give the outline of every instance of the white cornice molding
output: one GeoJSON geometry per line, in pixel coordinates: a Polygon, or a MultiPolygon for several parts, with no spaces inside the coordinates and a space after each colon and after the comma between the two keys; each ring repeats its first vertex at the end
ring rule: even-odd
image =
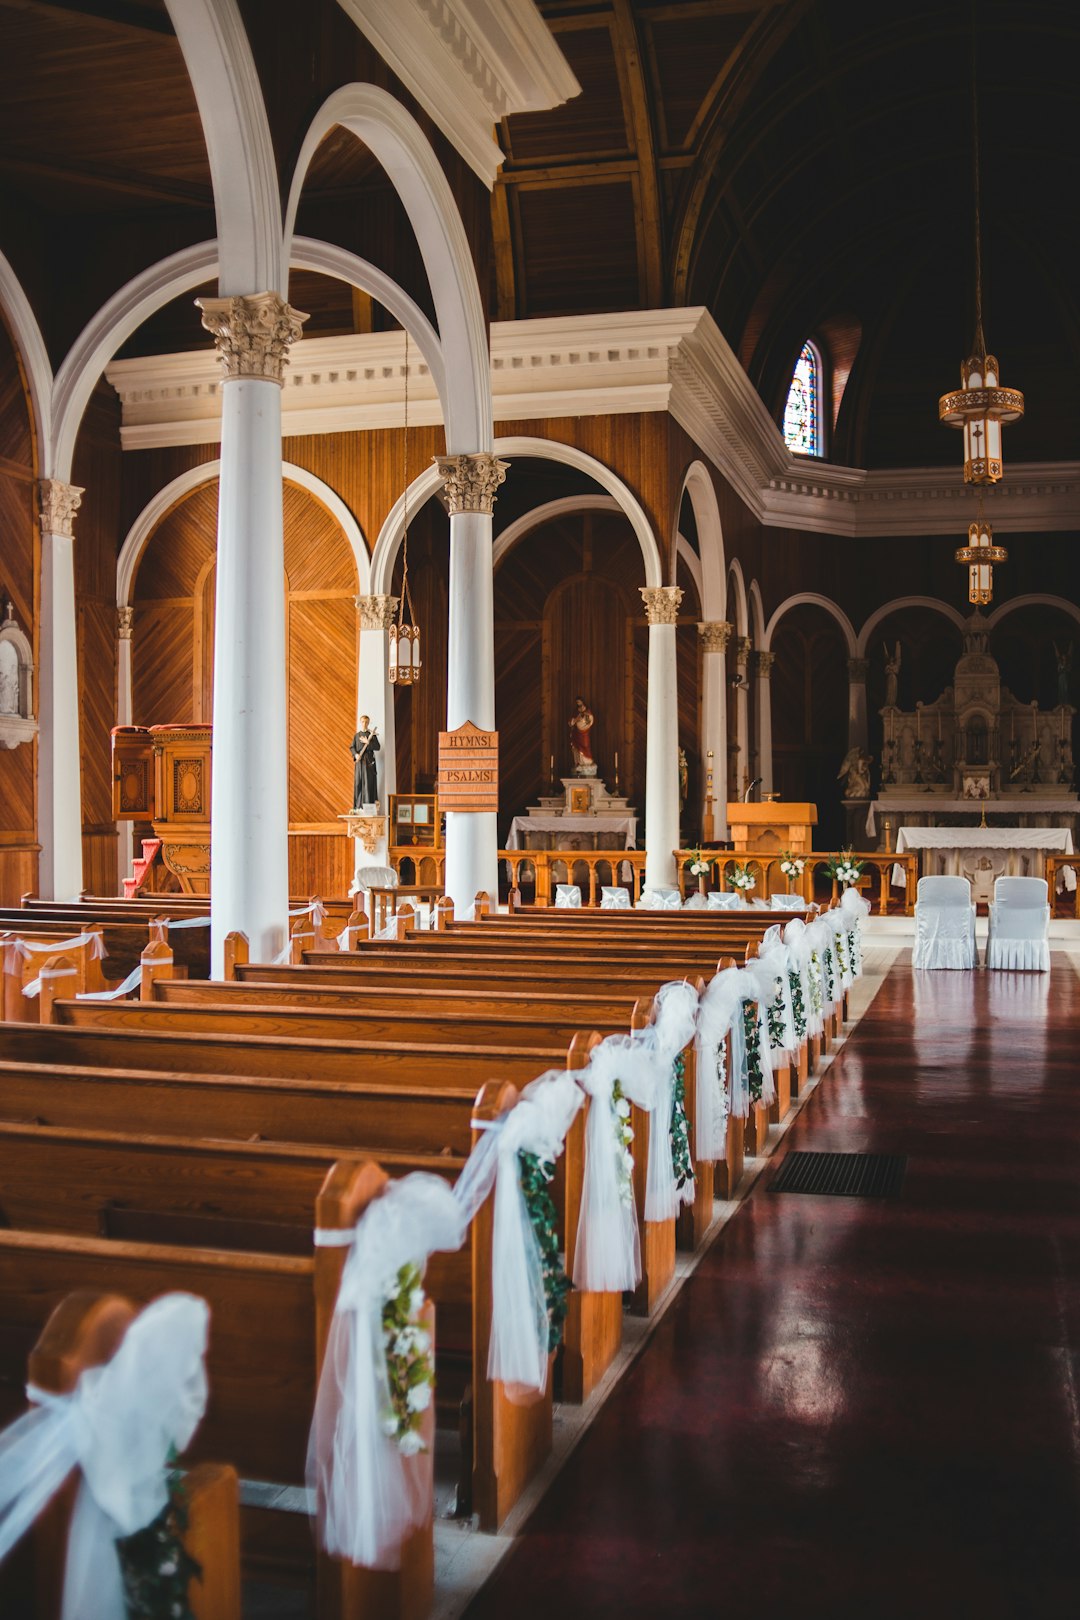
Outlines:
{"type": "Polygon", "coordinates": [[[342,8],[488,187],[492,187],[504,157],[491,130],[505,115],[553,109],[580,93],[580,86],[533,0],[370,0],[337,0],[342,8]]]}
{"type": "MultiPolygon", "coordinates": [[[[793,456],[749,379],[707,311],[699,307],[494,323],[489,334],[495,423],[542,423],[547,419],[652,412],[669,412],[764,526],[862,538],[961,533],[976,514],[977,494],[961,480],[960,467],[866,471],[793,456]]],[[[400,427],[404,420],[404,337],[401,332],[305,339],[292,350],[283,388],[284,437],[400,427]]],[[[219,442],[220,378],[212,349],[113,362],[105,372],[122,401],[122,440],[125,450],[219,442]]],[[[985,492],[987,514],[999,533],[1046,532],[1080,529],[1080,462],[1009,465],[1003,482],[985,492]]],[[[409,382],[409,421],[417,426],[442,422],[438,395],[427,365],[413,354],[409,382]]]]}

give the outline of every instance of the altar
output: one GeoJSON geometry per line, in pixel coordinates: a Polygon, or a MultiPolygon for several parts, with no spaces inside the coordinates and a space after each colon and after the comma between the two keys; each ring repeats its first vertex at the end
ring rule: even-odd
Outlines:
{"type": "Polygon", "coordinates": [[[896,845],[897,854],[913,851],[922,852],[922,876],[940,873],[963,876],[971,882],[973,901],[987,903],[992,899],[994,883],[999,876],[1043,876],[1045,855],[1049,852],[1071,854],[1074,848],[1070,829],[1062,827],[985,826],[963,827],[905,827],[900,829],[896,845]]]}
{"type": "Polygon", "coordinates": [[[512,819],[504,847],[510,850],[581,851],[599,851],[636,848],[638,818],[635,810],[624,796],[610,792],[595,773],[562,778],[561,793],[553,792],[541,797],[539,804],[512,819]]]}

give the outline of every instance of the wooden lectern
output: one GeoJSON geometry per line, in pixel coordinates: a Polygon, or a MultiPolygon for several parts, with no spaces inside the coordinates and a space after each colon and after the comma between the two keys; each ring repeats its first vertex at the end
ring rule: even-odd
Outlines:
{"type": "Polygon", "coordinates": [[[805,855],[810,853],[812,846],[812,829],[817,823],[817,806],[811,803],[773,801],[756,803],[729,802],[727,808],[728,822],[735,853],[747,852],[773,854],[783,851],[805,855]]]}

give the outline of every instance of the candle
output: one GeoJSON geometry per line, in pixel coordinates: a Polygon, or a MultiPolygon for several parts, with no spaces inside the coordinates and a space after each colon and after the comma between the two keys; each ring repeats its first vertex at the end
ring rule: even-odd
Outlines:
{"type": "Polygon", "coordinates": [[[921,729],[922,705],[921,700],[917,705],[916,717],[917,721],[917,740],[921,742],[921,729]]]}
{"type": "Polygon", "coordinates": [[[553,753],[550,757],[550,776],[553,781],[554,779],[554,757],[553,753]]]}

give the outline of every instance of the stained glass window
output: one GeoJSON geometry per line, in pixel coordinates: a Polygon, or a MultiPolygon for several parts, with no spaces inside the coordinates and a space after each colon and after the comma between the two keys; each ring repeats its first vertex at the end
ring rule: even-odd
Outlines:
{"type": "Polygon", "coordinates": [[[804,344],[796,363],[785,407],[783,429],[786,446],[793,452],[804,455],[819,456],[824,454],[821,405],[822,381],[822,366],[820,354],[811,341],[804,344]]]}

